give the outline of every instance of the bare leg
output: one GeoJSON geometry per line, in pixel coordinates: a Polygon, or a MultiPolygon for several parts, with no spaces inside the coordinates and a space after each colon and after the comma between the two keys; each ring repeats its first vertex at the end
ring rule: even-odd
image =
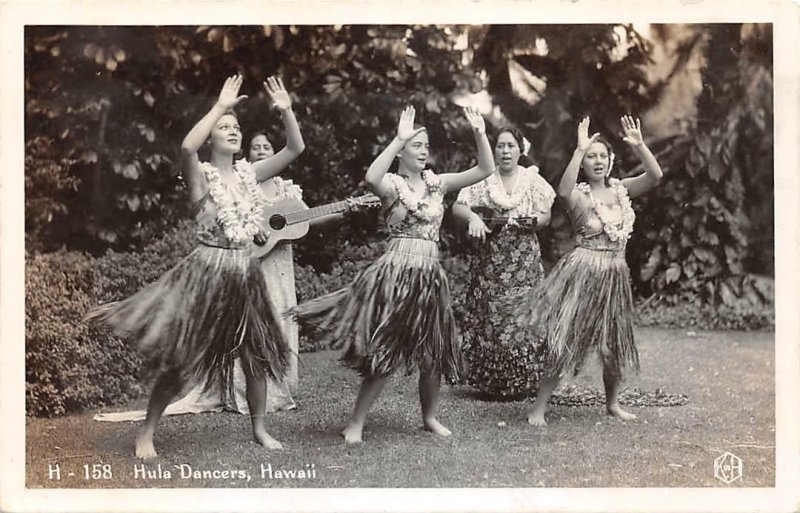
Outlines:
{"type": "Polygon", "coordinates": [[[362,442],[362,434],[365,421],[371,407],[374,402],[388,381],[388,378],[373,376],[369,376],[364,379],[360,388],[355,407],[348,424],[341,433],[347,444],[353,444],[362,442]]]}
{"type": "Polygon", "coordinates": [[[427,362],[420,366],[419,389],[419,393],[423,419],[423,423],[426,429],[440,436],[446,437],[451,435],[451,431],[442,425],[435,417],[439,402],[439,398],[441,375],[439,371],[434,369],[431,362],[427,362]]]}
{"type": "Polygon", "coordinates": [[[165,408],[180,391],[183,383],[180,377],[180,372],[174,370],[161,373],[157,379],[150,396],[145,421],[137,436],[135,444],[135,454],[137,458],[144,460],[155,458],[157,454],[154,447],[153,438],[157,424],[165,408]]]}
{"type": "Polygon", "coordinates": [[[603,379],[606,396],[606,403],[607,413],[617,417],[622,420],[636,419],[636,415],[630,413],[622,409],[617,401],[621,383],[621,377],[614,367],[608,363],[604,361],[603,379]]]}
{"type": "Polygon", "coordinates": [[[555,375],[553,376],[545,376],[541,381],[534,404],[528,415],[528,423],[535,426],[546,426],[545,414],[547,409],[547,405],[553,392],[557,388],[559,381],[559,377],[555,375]]]}
{"type": "Polygon", "coordinates": [[[243,358],[242,362],[246,381],[246,395],[251,418],[254,439],[259,444],[269,449],[282,449],[282,444],[270,436],[265,427],[266,405],[266,378],[264,374],[260,373],[253,373],[247,361],[243,358]]]}

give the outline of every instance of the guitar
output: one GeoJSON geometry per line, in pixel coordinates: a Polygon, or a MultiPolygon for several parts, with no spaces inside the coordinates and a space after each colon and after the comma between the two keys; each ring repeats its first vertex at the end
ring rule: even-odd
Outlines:
{"type": "Polygon", "coordinates": [[[513,226],[525,228],[535,228],[538,223],[537,217],[524,216],[520,217],[510,216],[503,216],[496,210],[486,207],[477,207],[472,209],[476,213],[480,216],[489,229],[493,231],[497,228],[501,228],[509,224],[513,226]]]}
{"type": "Polygon", "coordinates": [[[280,242],[286,240],[295,240],[305,236],[309,229],[309,220],[332,214],[357,211],[366,208],[375,208],[381,205],[381,199],[371,193],[354,198],[349,198],[345,200],[316,207],[310,209],[303,201],[293,198],[286,198],[275,203],[264,207],[262,214],[264,221],[261,228],[268,237],[265,243],[260,245],[256,243],[251,245],[251,255],[258,258],[263,258],[280,242]]]}

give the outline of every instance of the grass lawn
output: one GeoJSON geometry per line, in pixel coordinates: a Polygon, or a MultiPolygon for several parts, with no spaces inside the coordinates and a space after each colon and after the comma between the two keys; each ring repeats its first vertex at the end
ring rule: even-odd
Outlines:
{"type": "MultiPolygon", "coordinates": [[[[773,487],[775,478],[774,332],[704,332],[643,328],[636,330],[643,372],[625,385],[651,391],[658,388],[690,396],[684,406],[630,408],[639,418],[623,423],[605,415],[602,406],[552,407],[547,428],[532,428],[524,420],[531,401],[487,402],[478,400],[468,387],[444,387],[439,418],[454,434],[443,440],[422,430],[415,378],[395,377],[374,406],[364,433],[365,444],[347,447],[338,435],[352,408],[359,383],[357,375],[339,366],[334,352],[327,351],[301,355],[301,388],[295,397],[300,409],[268,416],[268,430],[284,443],[285,451],[266,451],[252,442],[248,417],[231,413],[164,417],[154,440],[161,457],[145,465],[149,471],[170,470],[171,479],[134,479],[133,440],[139,423],[104,423],[92,421],[93,412],[56,419],[27,419],[26,458],[27,487],[108,488],[169,487],[635,487],[773,487]],[[714,477],[714,459],[728,450],[743,460],[743,477],[728,486],[714,477]],[[183,464],[195,470],[243,470],[250,477],[181,479],[177,466],[183,464]],[[84,465],[109,464],[112,479],[84,480],[84,465]],[[314,478],[276,479],[276,469],[309,470],[313,464],[314,478]],[[48,480],[48,467],[59,463],[62,480],[48,480]],[[274,478],[262,478],[261,466],[272,468],[274,478]]],[[[591,374],[579,377],[574,383],[601,388],[600,373],[593,368],[591,374]]],[[[142,408],[144,399],[119,409],[142,408]]]]}

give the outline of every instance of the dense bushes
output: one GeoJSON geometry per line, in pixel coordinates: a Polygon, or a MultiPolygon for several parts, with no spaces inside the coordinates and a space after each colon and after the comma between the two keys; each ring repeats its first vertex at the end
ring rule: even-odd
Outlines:
{"type": "Polygon", "coordinates": [[[46,416],[60,415],[68,411],[122,402],[141,393],[142,388],[138,379],[139,360],[135,347],[100,327],[82,322],[82,318],[90,307],[96,304],[123,298],[155,279],[189,251],[194,246],[194,236],[189,223],[185,221],[165,236],[151,243],[140,253],[110,253],[98,259],[76,252],[62,252],[28,255],[26,262],[26,401],[28,414],[46,416]]]}
{"type": "Polygon", "coordinates": [[[60,252],[29,256],[26,263],[26,402],[28,414],[43,416],[61,415],[68,411],[126,400],[140,392],[135,375],[138,362],[135,354],[122,342],[100,332],[97,328],[81,322],[83,316],[92,303],[91,286],[93,280],[92,259],[76,252],[60,252]]]}

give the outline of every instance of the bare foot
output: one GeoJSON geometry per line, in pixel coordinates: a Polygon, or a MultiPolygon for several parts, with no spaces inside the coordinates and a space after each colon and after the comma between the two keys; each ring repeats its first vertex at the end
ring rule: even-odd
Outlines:
{"type": "Polygon", "coordinates": [[[135,456],[140,459],[145,460],[149,460],[158,457],[153,443],[153,436],[151,435],[140,434],[136,439],[135,448],[135,456]]]}
{"type": "Polygon", "coordinates": [[[547,426],[547,421],[546,423],[544,412],[532,411],[528,415],[527,420],[529,424],[539,427],[543,427],[547,426]]]}
{"type": "Polygon", "coordinates": [[[341,436],[343,436],[345,440],[346,444],[351,444],[362,443],[362,438],[363,424],[351,423],[341,432],[341,436]]]}
{"type": "Polygon", "coordinates": [[[439,436],[446,437],[452,434],[450,430],[445,427],[434,418],[423,419],[424,426],[426,430],[430,431],[439,436]]]}
{"type": "Polygon", "coordinates": [[[620,419],[621,420],[631,420],[636,418],[636,415],[628,412],[624,410],[618,405],[614,405],[612,406],[607,406],[607,413],[620,419]]]}
{"type": "Polygon", "coordinates": [[[265,431],[254,431],[254,438],[256,442],[268,449],[272,449],[277,450],[283,449],[282,444],[278,441],[273,438],[265,431]]]}

